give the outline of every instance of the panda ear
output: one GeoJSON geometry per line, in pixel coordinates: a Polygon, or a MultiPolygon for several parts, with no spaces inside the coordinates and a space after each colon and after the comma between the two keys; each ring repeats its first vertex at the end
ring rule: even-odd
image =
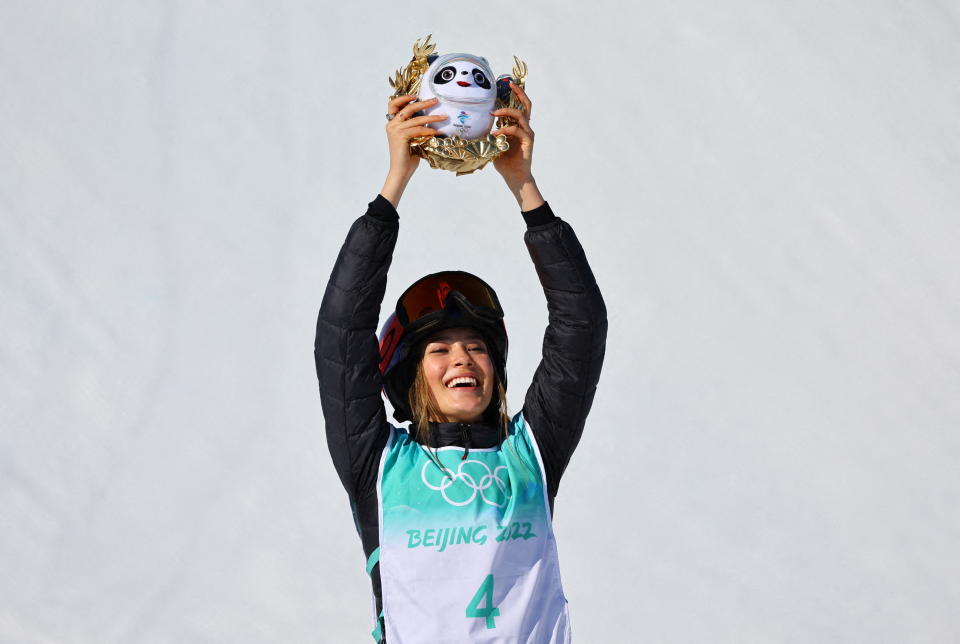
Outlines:
{"type": "Polygon", "coordinates": [[[432,64],[438,57],[439,59],[439,54],[430,54],[427,58],[427,60],[428,64],[432,64]]]}

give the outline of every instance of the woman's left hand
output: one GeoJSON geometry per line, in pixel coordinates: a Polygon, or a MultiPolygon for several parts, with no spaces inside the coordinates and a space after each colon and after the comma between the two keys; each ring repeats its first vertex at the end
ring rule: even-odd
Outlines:
{"type": "Polygon", "coordinates": [[[524,109],[503,108],[494,110],[490,113],[497,117],[508,117],[514,120],[517,124],[497,129],[491,133],[495,136],[502,134],[506,135],[511,148],[492,161],[495,168],[509,184],[524,180],[532,175],[531,168],[534,139],[535,135],[529,124],[532,104],[523,89],[511,82],[510,87],[521,103],[524,109]]]}
{"type": "Polygon", "coordinates": [[[504,108],[493,110],[491,114],[498,117],[508,117],[514,120],[517,124],[499,128],[491,133],[495,136],[501,134],[507,135],[510,148],[493,160],[494,168],[501,174],[523,211],[531,210],[541,205],[544,201],[537,187],[531,171],[533,148],[535,135],[529,124],[532,103],[523,89],[511,82],[510,87],[521,103],[523,109],[504,108]]]}

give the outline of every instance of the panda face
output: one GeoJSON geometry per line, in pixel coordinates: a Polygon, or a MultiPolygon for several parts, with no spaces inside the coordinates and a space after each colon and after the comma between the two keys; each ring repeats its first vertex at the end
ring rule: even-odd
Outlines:
{"type": "Polygon", "coordinates": [[[464,69],[458,70],[456,66],[452,65],[447,65],[437,72],[433,79],[434,85],[441,85],[449,83],[457,79],[458,86],[465,87],[470,87],[471,80],[478,87],[485,89],[490,89],[491,85],[483,71],[475,67],[472,68],[469,73],[464,69]],[[458,72],[461,78],[457,78],[458,72]]]}
{"type": "Polygon", "coordinates": [[[473,62],[468,60],[451,60],[435,72],[430,80],[434,94],[443,100],[456,102],[460,101],[473,103],[489,100],[496,95],[496,90],[486,73],[473,62]]]}
{"type": "Polygon", "coordinates": [[[425,115],[442,114],[448,118],[445,122],[428,124],[438,132],[437,136],[454,137],[469,140],[484,138],[490,133],[494,118],[489,112],[494,109],[497,95],[497,86],[488,62],[482,57],[464,53],[451,53],[431,59],[418,93],[421,100],[437,98],[437,103],[424,109],[425,115]]]}

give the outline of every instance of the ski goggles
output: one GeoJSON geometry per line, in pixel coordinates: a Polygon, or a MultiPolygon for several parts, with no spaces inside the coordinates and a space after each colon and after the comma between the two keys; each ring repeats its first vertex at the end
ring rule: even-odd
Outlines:
{"type": "Polygon", "coordinates": [[[503,312],[495,292],[487,283],[472,274],[460,271],[446,271],[425,276],[409,287],[399,298],[396,311],[399,322],[405,327],[425,319],[432,314],[444,311],[452,295],[458,304],[466,308],[475,315],[494,321],[503,319],[503,312]]]}

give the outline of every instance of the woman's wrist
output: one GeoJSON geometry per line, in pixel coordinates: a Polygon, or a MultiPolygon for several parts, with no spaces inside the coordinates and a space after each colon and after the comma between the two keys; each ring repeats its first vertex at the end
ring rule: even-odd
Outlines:
{"type": "Polygon", "coordinates": [[[388,174],[380,194],[389,201],[397,209],[399,202],[413,173],[404,173],[391,170],[388,174]]]}
{"type": "Polygon", "coordinates": [[[545,201],[538,188],[535,180],[531,173],[523,176],[514,178],[509,178],[504,177],[508,187],[516,199],[521,211],[530,211],[542,205],[545,201]]]}

